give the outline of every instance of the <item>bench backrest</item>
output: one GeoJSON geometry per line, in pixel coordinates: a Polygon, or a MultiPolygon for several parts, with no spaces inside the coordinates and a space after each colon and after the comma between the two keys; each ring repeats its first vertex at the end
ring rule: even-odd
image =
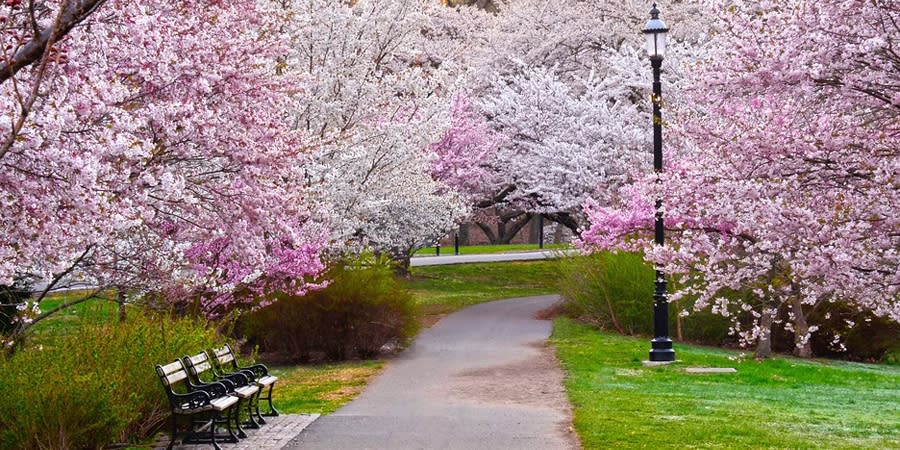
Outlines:
{"type": "Polygon", "coordinates": [[[181,382],[186,379],[188,375],[181,360],[176,360],[175,362],[165,365],[156,365],[156,369],[161,381],[166,388],[171,389],[172,385],[181,382]]]}
{"type": "Polygon", "coordinates": [[[193,379],[200,380],[200,375],[205,372],[212,370],[212,365],[206,352],[202,352],[192,356],[185,356],[183,359],[187,371],[193,379]]]}
{"type": "Polygon", "coordinates": [[[165,365],[156,365],[156,370],[161,382],[165,389],[167,396],[172,404],[176,403],[175,398],[177,394],[173,388],[173,386],[179,383],[185,384],[188,378],[188,374],[181,360],[177,360],[173,362],[165,365]]]}
{"type": "Polygon", "coordinates": [[[212,352],[216,361],[219,366],[223,366],[227,364],[233,368],[237,368],[237,363],[235,359],[235,355],[232,349],[229,344],[225,344],[222,348],[215,349],[214,348],[212,352]]]}

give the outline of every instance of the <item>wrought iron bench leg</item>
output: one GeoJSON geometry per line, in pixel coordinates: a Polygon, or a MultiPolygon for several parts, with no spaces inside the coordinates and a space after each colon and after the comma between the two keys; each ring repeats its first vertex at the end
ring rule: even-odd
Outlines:
{"type": "MultiPolygon", "coordinates": [[[[239,400],[238,403],[233,406],[233,413],[228,416],[233,415],[234,422],[237,433],[236,434],[236,438],[246,438],[247,436],[241,427],[240,416],[240,412],[241,400],[239,400]]],[[[230,432],[231,432],[231,422],[229,422],[228,428],[230,432]]],[[[232,433],[230,433],[233,435],[236,433],[232,433]]]]}
{"type": "MultiPolygon", "coordinates": [[[[216,441],[216,425],[219,421],[219,417],[220,413],[216,411],[213,416],[213,419],[210,425],[209,429],[211,444],[215,450],[222,450],[220,445],[216,441]]],[[[229,432],[230,430],[230,423],[229,425],[229,432]]]]}
{"type": "Polygon", "coordinates": [[[260,405],[261,395],[264,390],[261,386],[258,392],[257,392],[255,404],[255,413],[257,420],[257,424],[265,424],[267,423],[261,414],[260,409],[260,405]]]}
{"type": "Polygon", "coordinates": [[[173,413],[171,418],[172,426],[170,438],[170,442],[166,448],[168,450],[172,450],[175,440],[177,432],[177,415],[173,413]]]}
{"type": "Polygon", "coordinates": [[[275,408],[272,402],[272,393],[275,383],[273,382],[269,387],[267,399],[268,403],[270,409],[268,413],[264,414],[264,416],[280,416],[279,412],[275,408]]]}
{"type": "Polygon", "coordinates": [[[256,404],[256,410],[258,413],[258,406],[259,390],[257,393],[249,398],[247,402],[248,421],[244,425],[246,428],[257,429],[261,428],[261,424],[265,422],[259,422],[255,419],[254,414],[254,404],[256,404]]]}

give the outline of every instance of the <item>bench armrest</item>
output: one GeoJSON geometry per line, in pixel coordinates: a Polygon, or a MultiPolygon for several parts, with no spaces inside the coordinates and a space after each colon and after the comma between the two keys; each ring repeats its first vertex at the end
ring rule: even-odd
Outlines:
{"type": "Polygon", "coordinates": [[[228,380],[219,380],[219,381],[207,383],[197,384],[190,383],[190,389],[195,392],[204,392],[213,398],[225,396],[230,392],[233,392],[234,388],[234,383],[228,380]]]}
{"type": "Polygon", "coordinates": [[[250,366],[240,367],[236,368],[240,371],[249,371],[253,373],[257,379],[268,375],[268,369],[265,365],[261,364],[255,364],[250,366]]]}
{"type": "Polygon", "coordinates": [[[220,376],[220,381],[228,381],[232,383],[236,387],[240,387],[249,385],[253,381],[255,381],[255,376],[251,371],[250,373],[242,371],[240,372],[225,373],[220,376]]]}
{"type": "Polygon", "coordinates": [[[199,408],[210,404],[211,400],[216,397],[207,392],[202,390],[183,393],[169,392],[170,400],[172,408],[179,408],[187,406],[188,409],[199,408]]]}

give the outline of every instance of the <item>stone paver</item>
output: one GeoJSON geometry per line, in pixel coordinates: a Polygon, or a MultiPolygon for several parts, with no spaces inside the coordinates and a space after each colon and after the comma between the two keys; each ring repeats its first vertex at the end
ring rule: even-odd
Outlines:
{"type": "MultiPolygon", "coordinates": [[[[318,418],[320,414],[283,414],[276,417],[265,417],[267,424],[260,429],[244,429],[248,436],[237,443],[220,443],[222,448],[228,450],[280,450],[318,418]]],[[[213,447],[209,444],[197,444],[195,445],[175,445],[173,449],[186,450],[207,450],[213,447]]],[[[168,433],[154,446],[155,450],[165,449],[168,444],[168,433]]]]}

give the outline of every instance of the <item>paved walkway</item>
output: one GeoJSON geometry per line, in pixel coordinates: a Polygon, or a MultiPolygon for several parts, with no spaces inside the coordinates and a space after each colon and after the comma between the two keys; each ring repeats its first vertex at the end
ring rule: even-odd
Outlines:
{"type": "MultiPolygon", "coordinates": [[[[267,424],[258,430],[250,429],[244,429],[248,436],[237,443],[219,443],[224,450],[280,450],[308,426],[318,418],[319,414],[283,414],[276,417],[265,417],[267,424]]],[[[186,450],[208,450],[213,447],[209,444],[198,444],[196,445],[175,445],[173,449],[186,450]]],[[[167,433],[153,449],[165,449],[168,444],[169,437],[167,433]]]]}
{"type": "Polygon", "coordinates": [[[485,303],[470,307],[450,315],[433,327],[422,332],[412,346],[390,363],[382,374],[356,399],[333,414],[317,420],[286,448],[302,450],[386,449],[488,449],[547,450],[576,448],[578,444],[571,430],[571,412],[561,384],[563,375],[545,342],[551,331],[551,322],[534,318],[538,312],[559,302],[557,296],[542,296],[485,303]]]}
{"type": "Polygon", "coordinates": [[[410,263],[411,267],[471,263],[496,262],[538,260],[556,258],[562,256],[570,256],[578,253],[578,251],[570,249],[564,250],[548,250],[515,252],[486,254],[464,255],[452,255],[453,249],[449,248],[449,253],[441,256],[418,256],[410,258],[410,263]]]}

